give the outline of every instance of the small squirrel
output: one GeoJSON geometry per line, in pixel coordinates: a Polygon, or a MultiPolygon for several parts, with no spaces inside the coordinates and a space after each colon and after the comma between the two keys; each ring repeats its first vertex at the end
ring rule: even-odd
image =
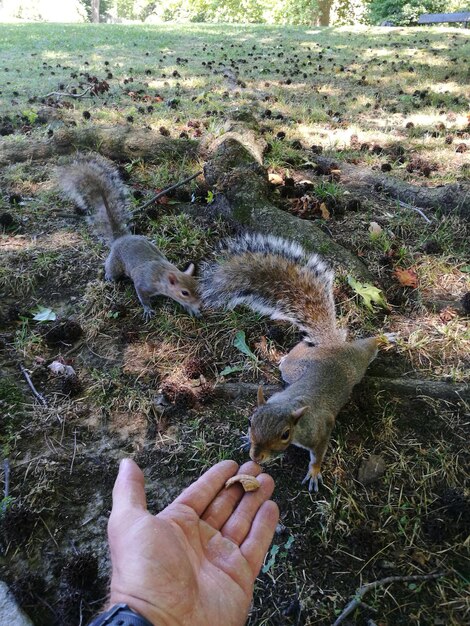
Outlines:
{"type": "Polygon", "coordinates": [[[122,182],[115,167],[103,157],[95,156],[91,158],[80,157],[69,166],[59,169],[57,175],[58,182],[67,195],[83,210],[91,214],[89,221],[97,232],[111,248],[105,263],[105,278],[112,281],[126,275],[132,280],[139,300],[143,307],[145,321],[154,314],[150,301],[153,296],[164,295],[171,297],[192,314],[199,315],[200,302],[196,279],[192,276],[195,268],[192,262],[184,272],[177,269],[152,242],[145,237],[131,234],[126,222],[130,217],[127,188],[122,182]]]}
{"type": "Polygon", "coordinates": [[[260,463],[285,450],[290,443],[311,451],[309,468],[303,483],[309,481],[309,490],[318,491],[318,482],[321,478],[321,466],[337,414],[347,401],[354,386],[362,379],[369,364],[376,355],[380,338],[376,337],[346,343],[346,331],[337,328],[333,294],[333,273],[317,255],[310,255],[300,246],[277,237],[246,234],[226,242],[217,263],[206,263],[202,270],[201,289],[202,300],[206,306],[232,308],[241,303],[256,311],[270,315],[272,319],[290,321],[306,333],[306,339],[298,344],[282,359],[280,367],[282,377],[288,386],[265,401],[262,388],[258,389],[258,407],[250,419],[249,439],[251,459],[260,463]]]}

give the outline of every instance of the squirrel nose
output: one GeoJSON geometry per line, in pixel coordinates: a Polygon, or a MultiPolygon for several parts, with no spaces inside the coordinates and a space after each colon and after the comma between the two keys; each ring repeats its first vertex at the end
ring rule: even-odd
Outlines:
{"type": "Polygon", "coordinates": [[[255,449],[251,447],[249,455],[251,459],[256,462],[261,464],[262,462],[266,460],[267,456],[264,452],[259,452],[255,449]]]}

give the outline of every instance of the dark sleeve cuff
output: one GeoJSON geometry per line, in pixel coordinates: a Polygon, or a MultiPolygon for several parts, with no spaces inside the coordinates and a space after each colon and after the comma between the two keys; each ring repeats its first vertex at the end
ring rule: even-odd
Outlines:
{"type": "Polygon", "coordinates": [[[155,626],[145,618],[137,613],[126,604],[116,604],[107,611],[103,613],[90,622],[89,626],[155,626]]]}

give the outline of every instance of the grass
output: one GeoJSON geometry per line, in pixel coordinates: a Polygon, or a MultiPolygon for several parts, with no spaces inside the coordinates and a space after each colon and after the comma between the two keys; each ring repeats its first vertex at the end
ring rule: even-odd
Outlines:
{"type": "MultiPolygon", "coordinates": [[[[240,445],[255,398],[217,399],[212,386],[225,367],[240,366],[227,379],[269,384],[279,382],[278,360],[300,338],[294,329],[241,309],[190,318],[174,301],[155,299],[156,316],[146,325],[131,283],[105,283],[102,266],[107,250],[56,189],[53,169],[69,157],[7,165],[0,173],[0,216],[9,213],[14,221],[0,233],[2,308],[0,312],[0,405],[5,416],[0,433],[0,443],[12,466],[11,505],[2,509],[0,571],[37,624],[78,623],[80,614],[87,620],[105,595],[107,563],[104,553],[105,525],[117,463],[124,454],[132,454],[145,470],[151,511],[159,511],[202,471],[221,458],[247,459],[240,445]],[[84,334],[77,341],[51,344],[30,314],[38,305],[51,307],[61,319],[77,320],[84,334]],[[93,592],[67,589],[75,559],[74,545],[94,557],[93,592]],[[81,388],[71,388],[46,368],[57,357],[74,366],[81,388]],[[49,406],[30,409],[31,397],[15,366],[23,362],[49,406]],[[257,359],[246,358],[233,343],[240,330],[257,359]]],[[[252,107],[270,148],[264,164],[283,177],[303,178],[319,147],[328,155],[378,169],[389,162],[393,175],[421,185],[468,181],[468,153],[456,151],[459,144],[468,145],[466,86],[468,78],[469,35],[464,29],[432,28],[309,29],[260,26],[180,25],[153,26],[1,24],[2,48],[0,127],[8,144],[43,139],[64,125],[80,126],[129,124],[202,141],[220,136],[230,107],[252,107]],[[108,93],[75,99],[44,95],[73,88],[80,92],[89,84],[87,74],[109,82],[108,93]],[[223,68],[233,66],[240,83],[234,88],[223,78],[223,68]]],[[[466,558],[463,545],[468,534],[469,508],[466,465],[466,405],[417,396],[407,399],[383,392],[374,397],[359,385],[338,420],[324,466],[325,486],[315,495],[300,486],[307,464],[306,452],[293,448],[270,465],[282,518],[257,586],[249,626],[330,625],[361,584],[386,577],[444,571],[444,577],[413,586],[397,583],[369,594],[366,600],[378,613],[356,612],[355,623],[414,624],[444,623],[452,626],[468,621],[470,610],[465,593],[466,558]],[[383,457],[385,475],[366,487],[357,480],[358,469],[372,453],[383,457]]],[[[433,215],[430,225],[414,212],[370,193],[356,211],[336,212],[320,222],[333,238],[363,258],[388,303],[388,309],[367,310],[349,288],[344,270],[337,273],[336,298],[340,320],[353,336],[398,331],[397,345],[382,352],[370,373],[460,382],[468,381],[468,320],[457,311],[457,302],[468,290],[468,224],[456,216],[433,215]],[[416,271],[418,288],[401,287],[394,274],[396,268],[416,271]],[[379,223],[382,233],[370,236],[370,222],[379,223]]],[[[202,160],[170,159],[157,166],[138,159],[119,164],[132,193],[133,227],[151,238],[179,268],[210,258],[219,240],[233,232],[230,224],[208,218],[206,185],[197,179],[145,214],[139,208],[148,195],[202,168],[202,160]],[[179,209],[194,197],[199,216],[190,218],[179,209]]],[[[304,192],[314,203],[344,205],[352,196],[346,186],[325,176],[304,192]]],[[[275,190],[272,198],[287,211],[294,200],[275,190]]]]}

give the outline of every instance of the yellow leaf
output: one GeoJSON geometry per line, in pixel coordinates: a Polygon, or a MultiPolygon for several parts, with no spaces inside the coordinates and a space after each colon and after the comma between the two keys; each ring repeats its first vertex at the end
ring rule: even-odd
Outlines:
{"type": "Polygon", "coordinates": [[[321,203],[319,209],[320,207],[320,209],[322,216],[323,219],[329,219],[330,217],[330,213],[325,203],[321,203]]]}

